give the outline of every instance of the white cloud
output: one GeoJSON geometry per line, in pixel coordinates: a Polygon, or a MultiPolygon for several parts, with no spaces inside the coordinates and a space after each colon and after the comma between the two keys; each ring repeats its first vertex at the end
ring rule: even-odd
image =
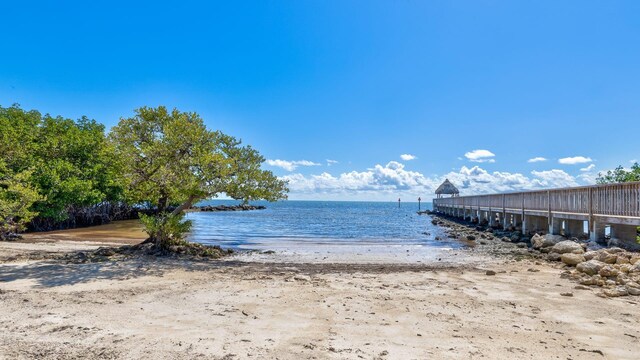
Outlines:
{"type": "Polygon", "coordinates": [[[496,160],[492,158],[495,157],[495,154],[488,150],[477,149],[479,150],[475,150],[465,153],[465,156],[469,161],[474,162],[482,163],[487,162],[492,163],[496,160]]]}
{"type": "Polygon", "coordinates": [[[543,157],[535,157],[530,159],[526,162],[530,163],[543,162],[547,161],[549,160],[543,157]]]}
{"type": "Polygon", "coordinates": [[[417,158],[416,156],[409,154],[403,154],[399,156],[402,160],[407,161],[413,160],[417,158]]]}
{"type": "Polygon", "coordinates": [[[447,178],[457,186],[463,195],[492,193],[566,187],[595,183],[593,177],[574,177],[561,170],[533,171],[529,176],[519,173],[499,172],[501,171],[490,172],[478,166],[468,167],[464,166],[441,176],[426,176],[420,172],[408,170],[403,164],[393,161],[385,165],[378,165],[364,171],[354,171],[333,175],[327,172],[317,175],[292,174],[281,177],[289,182],[289,187],[291,191],[291,198],[324,199],[384,200],[396,198],[400,196],[410,198],[420,196],[425,197],[433,194],[438,186],[447,178]]]}
{"type": "Polygon", "coordinates": [[[269,166],[279,167],[288,171],[294,171],[297,167],[302,166],[320,166],[321,164],[306,160],[292,161],[283,160],[277,159],[273,160],[269,159],[265,161],[269,166]]]}
{"type": "Polygon", "coordinates": [[[574,157],[568,157],[559,159],[558,161],[560,164],[571,165],[586,163],[589,163],[593,161],[591,158],[582,156],[576,156],[574,157]]]}
{"type": "Polygon", "coordinates": [[[570,187],[579,186],[579,185],[575,178],[562,170],[554,169],[555,170],[539,171],[532,171],[532,174],[537,178],[532,180],[534,185],[534,187],[545,188],[570,187]]]}
{"type": "Polygon", "coordinates": [[[634,160],[630,160],[629,163],[633,164],[638,163],[638,160],[636,159],[632,159],[634,160]]]}
{"type": "Polygon", "coordinates": [[[580,171],[584,172],[588,172],[594,169],[596,165],[594,164],[590,164],[590,165],[584,168],[581,168],[580,171]]]}
{"type": "Polygon", "coordinates": [[[334,165],[334,164],[338,164],[339,162],[336,160],[327,159],[326,162],[328,167],[329,166],[334,165]]]}

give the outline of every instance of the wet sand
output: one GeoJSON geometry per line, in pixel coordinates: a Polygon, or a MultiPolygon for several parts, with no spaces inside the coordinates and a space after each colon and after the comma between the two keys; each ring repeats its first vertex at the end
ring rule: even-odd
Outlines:
{"type": "MultiPolygon", "coordinates": [[[[70,265],[59,261],[7,260],[9,254],[96,248],[104,242],[62,240],[51,238],[44,242],[0,243],[0,254],[5,260],[0,265],[0,328],[0,358],[51,359],[65,358],[102,359],[138,358],[155,359],[426,359],[490,358],[494,359],[636,359],[640,346],[640,311],[634,298],[599,298],[592,290],[577,290],[574,282],[560,278],[561,266],[557,264],[489,257],[475,249],[450,253],[439,261],[412,262],[392,261],[349,262],[326,259],[292,262],[288,254],[242,254],[219,261],[200,262],[163,259],[152,261],[139,259],[70,265]],[[494,276],[485,275],[488,269],[496,271],[494,276]]],[[[132,241],[112,235],[106,243],[132,241]]]]}

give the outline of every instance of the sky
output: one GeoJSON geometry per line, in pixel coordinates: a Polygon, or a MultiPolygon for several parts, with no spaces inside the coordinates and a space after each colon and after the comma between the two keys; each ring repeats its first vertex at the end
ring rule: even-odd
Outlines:
{"type": "Polygon", "coordinates": [[[640,22],[639,1],[497,1],[340,0],[182,1],[173,3],[158,1],[7,1],[0,4],[0,106],[18,103],[24,108],[76,119],[85,115],[111,127],[139,107],[163,105],[200,113],[209,127],[237,137],[258,149],[267,159],[263,167],[289,181],[290,199],[333,200],[415,201],[419,197],[430,200],[436,187],[447,177],[460,188],[462,195],[593,184],[599,171],[625,166],[640,158],[640,22]]]}

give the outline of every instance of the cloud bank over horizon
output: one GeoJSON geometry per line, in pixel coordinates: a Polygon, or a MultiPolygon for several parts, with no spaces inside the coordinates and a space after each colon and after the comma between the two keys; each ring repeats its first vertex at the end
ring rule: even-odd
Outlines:
{"type": "Polygon", "coordinates": [[[563,170],[555,169],[540,171],[532,171],[528,174],[499,171],[489,171],[477,165],[470,167],[465,166],[441,175],[426,175],[420,172],[407,169],[405,164],[395,161],[391,161],[384,165],[378,164],[363,171],[349,171],[335,175],[325,171],[319,174],[309,174],[295,173],[281,176],[282,179],[289,181],[290,199],[356,200],[390,201],[400,197],[411,199],[420,196],[424,198],[433,196],[436,188],[447,178],[458,187],[462,195],[467,195],[578,186],[594,183],[595,177],[592,173],[573,176],[563,170]]]}

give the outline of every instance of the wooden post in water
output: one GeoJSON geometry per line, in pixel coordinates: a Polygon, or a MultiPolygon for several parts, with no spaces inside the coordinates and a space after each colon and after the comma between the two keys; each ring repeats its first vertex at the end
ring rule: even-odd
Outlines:
{"type": "Polygon", "coordinates": [[[419,206],[419,211],[421,211],[421,199],[419,196],[418,200],[419,206]]]}
{"type": "Polygon", "coordinates": [[[401,200],[399,197],[398,202],[398,206],[400,209],[401,200]]]}

